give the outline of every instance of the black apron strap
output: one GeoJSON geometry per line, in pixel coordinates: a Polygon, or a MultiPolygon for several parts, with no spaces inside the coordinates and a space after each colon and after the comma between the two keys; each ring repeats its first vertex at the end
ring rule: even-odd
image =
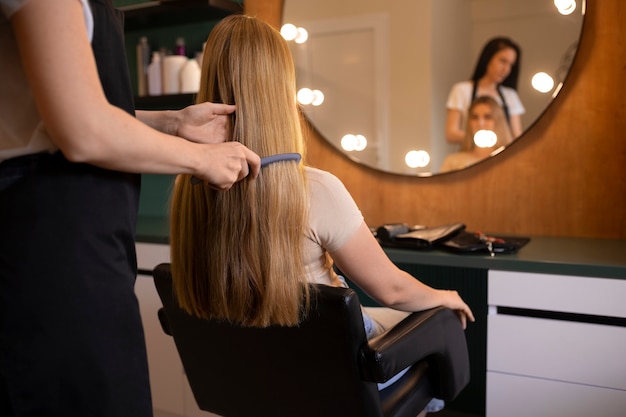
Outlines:
{"type": "MultiPolygon", "coordinates": [[[[502,102],[502,107],[508,124],[510,125],[510,119],[508,106],[501,90],[501,86],[499,84],[496,89],[502,102]]],[[[477,93],[477,82],[473,80],[473,85],[472,92],[470,100],[470,107],[476,97],[477,93]]]]}
{"type": "Polygon", "coordinates": [[[500,84],[499,86],[498,84],[497,89],[498,93],[502,102],[502,107],[508,124],[510,125],[510,119],[508,106],[506,102],[505,98],[502,92],[500,84]]]}

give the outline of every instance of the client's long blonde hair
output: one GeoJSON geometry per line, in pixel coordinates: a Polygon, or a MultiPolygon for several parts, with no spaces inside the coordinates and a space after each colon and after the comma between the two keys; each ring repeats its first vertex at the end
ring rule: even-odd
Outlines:
{"type": "Polygon", "coordinates": [[[491,108],[495,123],[494,133],[496,134],[497,140],[496,144],[490,148],[497,148],[508,145],[513,142],[512,134],[503,109],[501,105],[496,100],[489,96],[479,96],[472,101],[467,113],[468,113],[465,133],[465,137],[461,145],[460,150],[469,152],[473,151],[476,147],[474,140],[474,136],[475,132],[471,129],[470,119],[473,111],[478,105],[485,104],[491,108]]]}
{"type": "MultiPolygon", "coordinates": [[[[308,204],[303,165],[292,162],[279,162],[264,168],[256,180],[244,179],[227,191],[216,191],[203,184],[191,185],[189,175],[180,175],[176,180],[172,197],[170,242],[174,289],[181,307],[190,313],[202,317],[228,320],[246,326],[295,325],[308,301],[303,252],[305,233],[308,226],[308,204]]],[[[208,38],[203,58],[201,85],[196,102],[208,101],[235,104],[236,111],[232,118],[232,140],[240,142],[261,156],[292,152],[303,153],[303,139],[295,96],[295,69],[288,46],[276,30],[264,22],[244,15],[234,15],[226,18],[217,24],[208,38]]]]}

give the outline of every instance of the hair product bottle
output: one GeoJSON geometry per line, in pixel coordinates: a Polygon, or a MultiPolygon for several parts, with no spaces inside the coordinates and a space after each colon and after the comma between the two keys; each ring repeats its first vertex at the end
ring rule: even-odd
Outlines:
{"type": "Polygon", "coordinates": [[[137,96],[143,96],[147,95],[147,78],[148,66],[150,62],[150,48],[148,42],[147,36],[142,36],[139,41],[137,45],[137,96]]]}
{"type": "Polygon", "coordinates": [[[199,64],[197,60],[192,58],[188,60],[183,67],[180,74],[181,84],[181,93],[198,93],[200,85],[201,69],[199,64]]]}
{"type": "Polygon", "coordinates": [[[158,96],[163,94],[163,90],[162,85],[163,81],[162,74],[162,69],[161,56],[160,52],[155,51],[152,55],[152,60],[148,68],[148,94],[151,96],[158,96]]]}
{"type": "Polygon", "coordinates": [[[174,52],[175,55],[180,55],[185,56],[186,54],[186,50],[185,39],[182,37],[178,37],[176,40],[176,44],[174,52]]]}
{"type": "Polygon", "coordinates": [[[188,60],[186,56],[176,55],[168,55],[163,58],[163,64],[162,68],[163,72],[163,94],[176,94],[180,93],[181,86],[180,83],[180,76],[181,70],[188,60]]]}

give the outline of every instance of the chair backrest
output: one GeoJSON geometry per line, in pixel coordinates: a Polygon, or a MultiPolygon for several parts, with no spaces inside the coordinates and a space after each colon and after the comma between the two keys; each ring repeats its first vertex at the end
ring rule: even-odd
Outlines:
{"type": "Polygon", "coordinates": [[[154,269],[155,284],[163,304],[167,322],[163,323],[173,336],[193,393],[200,408],[227,417],[377,417],[382,416],[377,384],[361,380],[359,370],[359,350],[367,343],[358,296],[352,289],[313,285],[312,311],[298,327],[247,328],[191,316],[180,309],[172,292],[172,280],[169,264],[161,264],[154,269]]]}

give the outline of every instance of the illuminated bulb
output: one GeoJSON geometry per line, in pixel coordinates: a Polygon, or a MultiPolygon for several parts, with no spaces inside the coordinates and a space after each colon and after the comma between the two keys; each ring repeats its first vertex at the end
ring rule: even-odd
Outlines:
{"type": "Polygon", "coordinates": [[[367,140],[363,135],[357,134],[359,135],[355,135],[356,140],[356,144],[354,150],[356,151],[360,151],[364,150],[367,146],[367,140]]]}
{"type": "Polygon", "coordinates": [[[297,30],[297,34],[295,38],[295,42],[299,44],[301,44],[307,41],[308,38],[308,34],[307,30],[301,27],[298,27],[297,30]]]}
{"type": "Polygon", "coordinates": [[[560,14],[565,15],[569,15],[573,13],[575,11],[576,7],[576,1],[574,0],[554,0],[554,4],[560,14]]]}
{"type": "Polygon", "coordinates": [[[303,105],[307,105],[312,103],[314,99],[314,94],[312,90],[308,88],[301,88],[297,93],[297,99],[299,103],[303,105]]]}
{"type": "Polygon", "coordinates": [[[312,91],[313,97],[311,104],[314,106],[318,106],[322,104],[324,101],[324,94],[319,90],[316,89],[312,91]]]}
{"type": "Polygon", "coordinates": [[[478,147],[483,148],[487,148],[492,147],[496,144],[497,140],[497,136],[494,131],[488,130],[480,130],[475,133],[474,138],[474,142],[478,147]]]}
{"type": "Polygon", "coordinates": [[[347,134],[343,136],[341,140],[341,144],[342,148],[346,151],[353,151],[356,149],[357,143],[357,139],[355,135],[351,134],[347,134]]]}
{"type": "Polygon", "coordinates": [[[295,25],[289,23],[282,25],[280,32],[284,39],[288,41],[294,40],[298,34],[298,30],[295,25]]]}
{"type": "Polygon", "coordinates": [[[413,150],[408,152],[405,156],[405,164],[411,168],[422,168],[427,166],[430,162],[430,156],[427,151],[421,150],[417,151],[413,150]]]}
{"type": "Polygon", "coordinates": [[[551,76],[544,72],[537,72],[532,78],[531,83],[533,87],[538,91],[542,93],[546,93],[552,90],[554,86],[554,81],[551,76]]]}

